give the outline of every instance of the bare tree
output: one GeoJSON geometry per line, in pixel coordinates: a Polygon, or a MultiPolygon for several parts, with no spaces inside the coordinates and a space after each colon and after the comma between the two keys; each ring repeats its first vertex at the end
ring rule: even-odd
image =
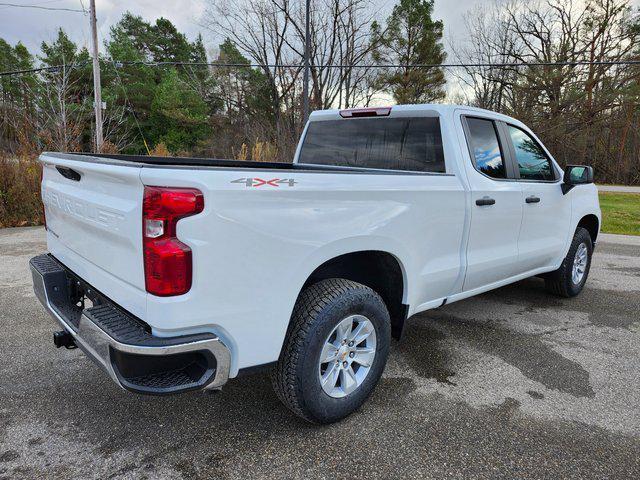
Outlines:
{"type": "Polygon", "coordinates": [[[134,132],[129,121],[129,113],[125,106],[112,106],[104,111],[103,120],[103,131],[104,141],[102,150],[104,154],[108,148],[113,149],[113,154],[124,150],[132,144],[134,132]]]}
{"type": "MultiPolygon", "coordinates": [[[[376,18],[376,10],[371,0],[320,0],[313,5],[310,24],[311,30],[310,74],[312,82],[311,95],[313,107],[320,109],[349,107],[358,103],[367,104],[370,99],[370,89],[372,83],[368,81],[372,69],[364,64],[371,64],[372,45],[370,35],[371,24],[376,18]]],[[[283,8],[283,12],[289,17],[295,32],[295,43],[291,48],[302,58],[304,47],[304,10],[300,8],[292,13],[283,8]]]]}
{"type": "MultiPolygon", "coordinates": [[[[305,43],[305,17],[304,2],[293,2],[289,0],[246,0],[232,5],[221,0],[209,0],[204,26],[213,32],[227,36],[246,54],[259,65],[270,80],[272,103],[275,116],[280,121],[284,110],[294,109],[300,102],[300,85],[305,43]]],[[[310,22],[311,39],[310,58],[311,100],[313,108],[347,107],[360,102],[367,102],[370,98],[369,69],[357,66],[370,60],[371,46],[369,31],[376,11],[371,0],[317,0],[312,3],[310,22]]]]}
{"type": "Polygon", "coordinates": [[[299,64],[298,56],[289,46],[291,23],[287,15],[283,14],[279,5],[270,0],[248,0],[240,2],[227,2],[223,0],[209,0],[203,26],[216,34],[221,34],[232,39],[238,47],[260,65],[269,82],[270,90],[269,94],[278,133],[282,133],[284,126],[282,115],[288,97],[294,87],[295,82],[302,68],[289,68],[271,65],[299,64]]]}
{"type": "Polygon", "coordinates": [[[76,73],[78,66],[74,63],[70,63],[44,73],[36,86],[37,91],[31,94],[38,99],[36,114],[32,117],[33,127],[37,132],[41,148],[59,151],[79,151],[81,144],[81,136],[91,110],[91,105],[86,99],[74,97],[72,93],[80,80],[76,73]]]}
{"type": "MultiPolygon", "coordinates": [[[[466,29],[469,33],[469,41],[465,44],[452,46],[453,52],[458,61],[462,63],[479,64],[497,64],[509,62],[511,58],[509,52],[515,50],[514,40],[511,34],[508,19],[498,4],[494,3],[490,8],[478,6],[464,15],[464,22],[466,29]]],[[[452,71],[453,75],[459,80],[462,86],[462,91],[470,102],[482,108],[500,111],[513,102],[513,98],[509,98],[517,73],[514,68],[498,68],[490,66],[468,66],[459,71],[452,71]]]]}

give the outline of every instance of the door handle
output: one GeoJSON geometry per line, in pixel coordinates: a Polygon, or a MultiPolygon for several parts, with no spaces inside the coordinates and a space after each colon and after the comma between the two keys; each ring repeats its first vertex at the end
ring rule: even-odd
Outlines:
{"type": "Polygon", "coordinates": [[[495,199],[491,198],[487,196],[482,197],[484,198],[478,199],[475,201],[476,205],[481,206],[486,206],[493,205],[496,203],[495,199]]]}
{"type": "Polygon", "coordinates": [[[530,196],[525,199],[526,203],[538,203],[540,202],[540,198],[536,196],[530,196]]]}
{"type": "Polygon", "coordinates": [[[61,166],[56,166],[56,170],[63,176],[68,179],[75,181],[80,181],[81,177],[81,174],[74,170],[70,168],[61,166]]]}

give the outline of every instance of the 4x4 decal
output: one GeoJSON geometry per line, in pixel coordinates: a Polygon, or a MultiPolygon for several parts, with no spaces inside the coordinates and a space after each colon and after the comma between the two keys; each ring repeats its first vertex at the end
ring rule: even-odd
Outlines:
{"type": "Polygon", "coordinates": [[[251,178],[240,178],[229,182],[234,183],[243,184],[247,187],[256,187],[267,186],[278,187],[281,185],[285,185],[289,187],[292,187],[298,183],[293,179],[281,179],[277,178],[273,179],[251,178]]]}

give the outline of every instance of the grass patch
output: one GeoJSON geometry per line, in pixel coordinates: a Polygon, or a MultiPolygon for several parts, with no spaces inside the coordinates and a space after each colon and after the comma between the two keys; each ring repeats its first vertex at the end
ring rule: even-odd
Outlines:
{"type": "Polygon", "coordinates": [[[600,192],[599,196],[603,219],[602,232],[608,233],[632,235],[640,235],[640,194],[628,193],[600,192]]]}

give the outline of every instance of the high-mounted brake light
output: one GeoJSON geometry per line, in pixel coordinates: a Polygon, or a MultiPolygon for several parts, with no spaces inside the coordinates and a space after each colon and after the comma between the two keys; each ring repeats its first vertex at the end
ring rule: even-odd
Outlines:
{"type": "Polygon", "coordinates": [[[352,109],[340,110],[340,116],[344,118],[366,117],[385,116],[389,116],[392,107],[375,107],[371,108],[366,108],[352,109]]]}
{"type": "Polygon", "coordinates": [[[143,203],[143,240],[144,262],[146,291],[156,296],[171,296],[184,294],[190,290],[192,282],[192,253],[190,248],[179,240],[176,235],[177,220],[200,213],[204,208],[204,199],[201,190],[186,188],[156,187],[145,187],[143,203]]]}

